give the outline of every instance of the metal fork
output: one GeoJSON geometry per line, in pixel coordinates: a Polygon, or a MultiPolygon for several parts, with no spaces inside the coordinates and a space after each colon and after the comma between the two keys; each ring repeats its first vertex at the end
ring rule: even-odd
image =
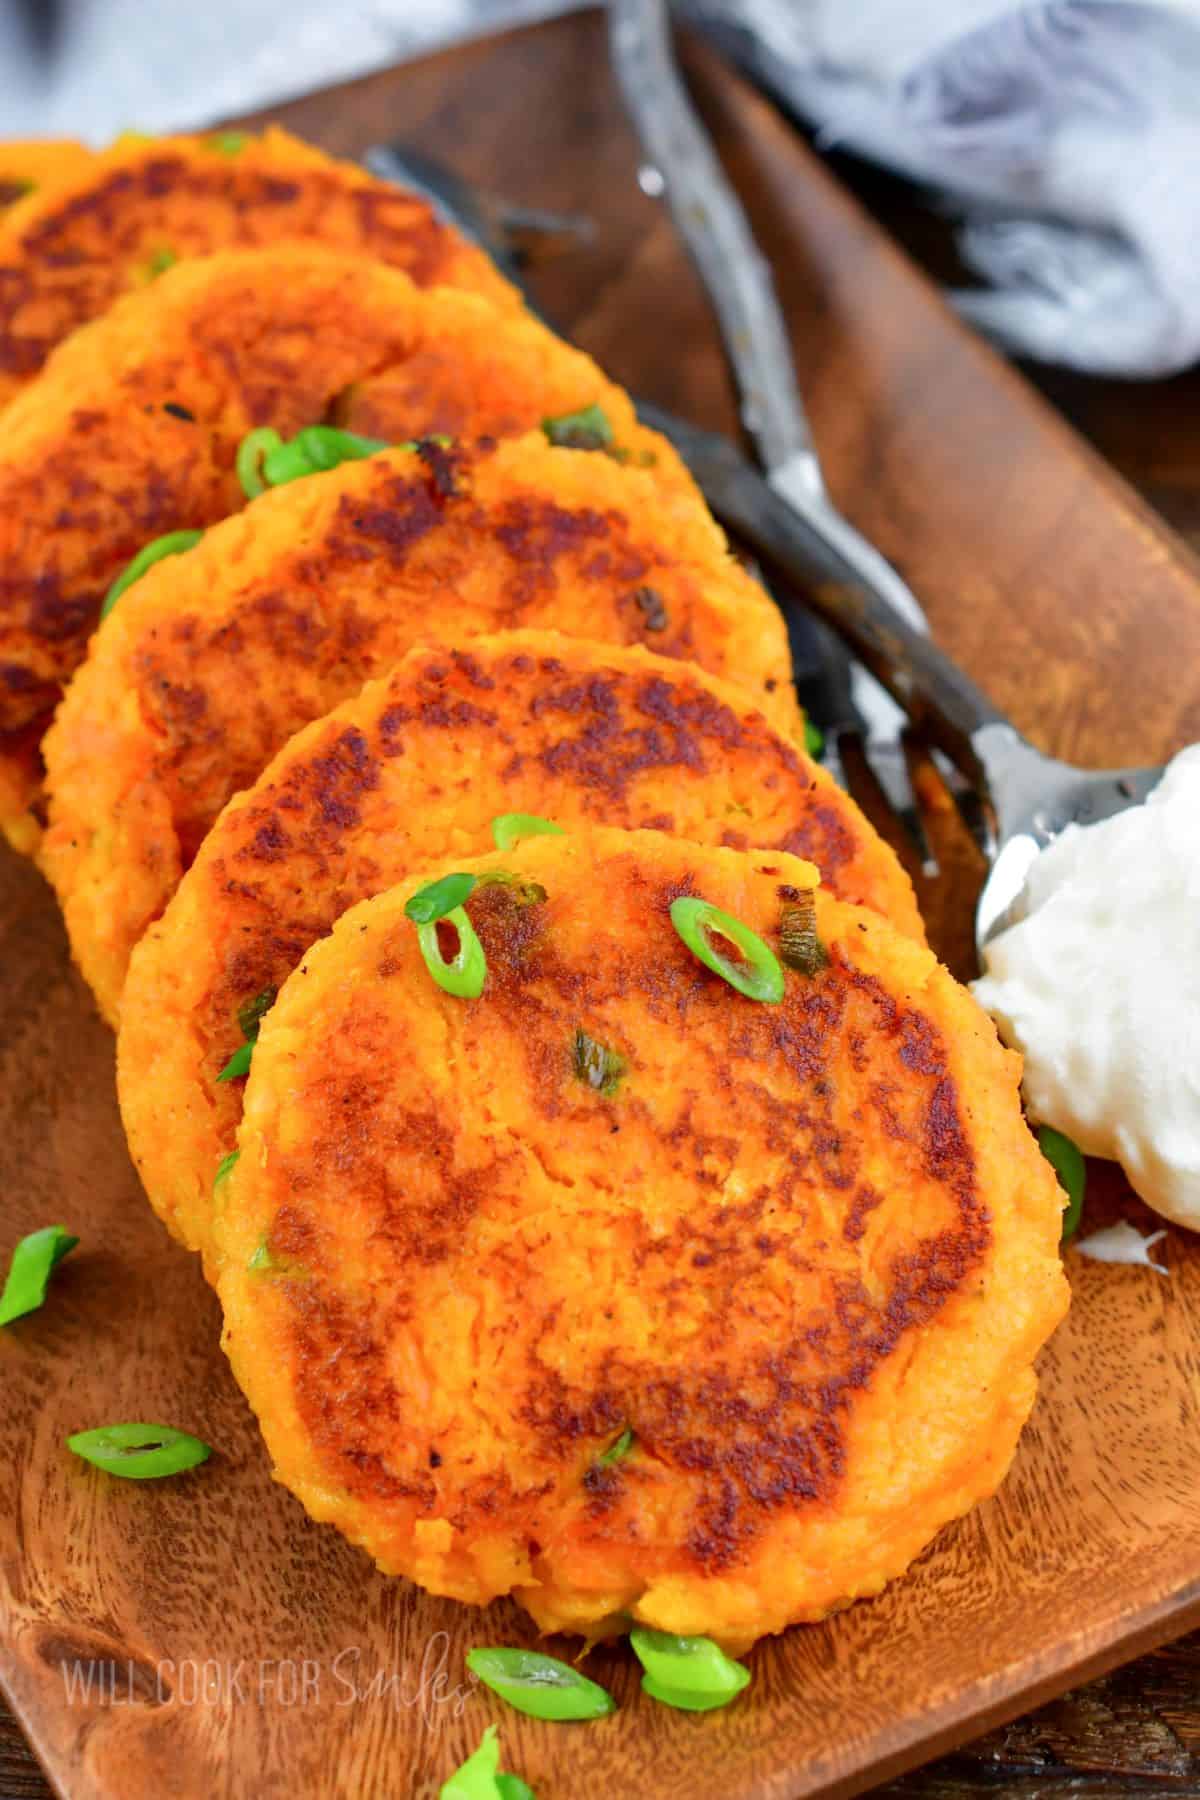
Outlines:
{"type": "MultiPolygon", "coordinates": [[[[825,484],[817,450],[799,390],[786,327],[769,268],[756,243],[744,211],[691,104],[673,57],[666,0],[609,0],[610,50],[615,74],[647,159],[655,193],[662,193],[714,307],[740,394],[743,421],[772,487],[820,530],[864,583],[886,596],[915,629],[926,629],[923,609],[900,575],[834,506],[825,484]]],[[[938,870],[915,801],[903,745],[904,714],[861,668],[855,668],[849,684],[854,716],[861,728],[868,765],[919,852],[926,875],[938,870]]]]}
{"type": "Polygon", "coordinates": [[[992,866],[976,909],[976,941],[980,948],[1009,921],[1034,858],[1070,823],[1095,823],[1144,800],[1163,774],[1162,766],[1090,772],[1040,753],[927,635],[914,629],[882,592],[865,582],[819,525],[785,500],[726,439],[647,408],[646,418],[674,442],[716,514],[769,564],[811,580],[811,602],[890,692],[921,735],[940,748],[973,786],[980,803],[975,821],[977,838],[992,866]]]}

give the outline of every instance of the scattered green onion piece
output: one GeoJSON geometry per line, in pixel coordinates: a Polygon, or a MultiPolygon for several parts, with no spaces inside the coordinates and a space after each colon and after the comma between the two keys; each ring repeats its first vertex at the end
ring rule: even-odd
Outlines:
{"type": "Polygon", "coordinates": [[[255,1273],[275,1267],[271,1256],[265,1238],[257,1246],[247,1262],[247,1269],[255,1273]]]}
{"type": "Polygon", "coordinates": [[[67,1233],[63,1226],[56,1225],[37,1230],[21,1239],[14,1248],[6,1281],[0,1297],[0,1326],[6,1326],[36,1310],[44,1303],[50,1278],[59,1263],[79,1242],[78,1238],[67,1233]]]}
{"type": "Polygon", "coordinates": [[[606,1690],[561,1660],[526,1648],[476,1648],[467,1653],[466,1663],[475,1675],[516,1710],[532,1717],[551,1721],[588,1720],[606,1716],[615,1710],[615,1702],[606,1690]]]}
{"type": "Polygon", "coordinates": [[[819,760],[823,755],[825,744],[825,734],[807,715],[804,722],[804,732],[805,750],[812,759],[819,760]]]}
{"type": "Polygon", "coordinates": [[[270,453],[264,462],[264,475],[270,485],[278,485],[280,480],[295,479],[292,474],[276,475],[276,465],[292,450],[308,464],[305,472],[328,471],[347,461],[365,459],[390,447],[388,441],[370,438],[329,426],[311,426],[302,429],[290,442],[283,445],[280,451],[270,453]]]}
{"type": "Polygon", "coordinates": [[[783,971],[773,952],[749,927],[711,903],[691,896],[675,899],[670,908],[671,920],[680,938],[697,958],[742,994],[757,1001],[774,1004],[782,1000],[785,989],[783,971]],[[714,947],[711,937],[713,933],[723,936],[741,951],[746,960],[744,964],[736,964],[714,947]]]}
{"type": "Polygon", "coordinates": [[[245,1042],[234,1053],[216,1077],[218,1082],[227,1082],[249,1074],[254,1046],[253,1042],[245,1042]]]}
{"type": "Polygon", "coordinates": [[[240,442],[235,459],[235,469],[240,484],[248,500],[262,495],[266,488],[266,483],[263,478],[263,464],[268,454],[282,447],[282,440],[278,432],[272,427],[260,427],[249,432],[240,442]]]}
{"type": "Polygon", "coordinates": [[[153,279],[165,272],[176,264],[178,260],[177,253],[168,246],[163,246],[153,252],[148,259],[146,265],[146,271],[149,278],[153,279]]]}
{"type": "Polygon", "coordinates": [[[496,1784],[500,1800],[536,1800],[534,1792],[522,1778],[512,1773],[504,1772],[496,1776],[496,1784]]]}
{"type": "Polygon", "coordinates": [[[200,541],[204,534],[200,529],[185,529],[162,535],[144,546],[131,560],[109,588],[101,607],[100,618],[105,619],[128,588],[138,581],[154,564],[168,557],[188,551],[200,541]]]}
{"type": "Polygon", "coordinates": [[[170,1427],[146,1423],[119,1423],[77,1433],[67,1439],[67,1447],[77,1455],[109,1473],[130,1479],[155,1479],[179,1474],[204,1462],[211,1454],[211,1448],[195,1437],[170,1427]]]}
{"type": "Polygon", "coordinates": [[[750,1672],[743,1665],[729,1658],[712,1640],[702,1637],[679,1637],[636,1626],[630,1633],[630,1643],[644,1669],[642,1690],[661,1703],[683,1710],[708,1711],[727,1705],[750,1683],[750,1672]]]}
{"type": "Polygon", "coordinates": [[[417,925],[418,943],[427,968],[439,986],[456,997],[475,999],[481,994],[486,981],[487,967],[485,952],[464,909],[460,906],[441,916],[456,931],[459,942],[455,956],[448,961],[443,956],[438,937],[438,921],[417,925]]]}
{"type": "Polygon", "coordinates": [[[230,1176],[240,1157],[240,1150],[234,1150],[223,1157],[217,1168],[213,1184],[214,1193],[230,1176]]]}
{"type": "Polygon", "coordinates": [[[238,131],[228,131],[213,134],[208,140],[210,148],[225,156],[232,157],[238,155],[245,146],[247,139],[245,133],[238,131]]]}
{"type": "Polygon", "coordinates": [[[1086,1163],[1082,1152],[1070,1137],[1049,1126],[1041,1126],[1038,1132],[1039,1148],[1054,1169],[1059,1182],[1067,1197],[1064,1212],[1061,1240],[1064,1244],[1074,1235],[1080,1223],[1086,1187],[1086,1163]]]}
{"type": "Polygon", "coordinates": [[[519,1776],[499,1772],[499,1751],[497,1728],[494,1724],[487,1727],[479,1747],[442,1786],[439,1792],[439,1800],[536,1800],[533,1792],[519,1776]]]}
{"type": "Polygon", "coordinates": [[[543,432],[552,446],[585,450],[607,449],[613,442],[613,429],[607,416],[599,404],[594,403],[575,412],[543,419],[543,432]]]}
{"type": "Polygon", "coordinates": [[[507,850],[522,838],[537,835],[565,835],[564,827],[537,815],[513,812],[500,815],[493,819],[491,829],[496,847],[502,851],[507,850]]]}
{"type": "Polygon", "coordinates": [[[246,1040],[253,1043],[257,1039],[262,1018],[274,1004],[278,991],[276,987],[269,986],[240,1007],[237,1015],[239,1025],[246,1040]]]}
{"type": "Polygon", "coordinates": [[[476,877],[466,873],[451,873],[425,886],[410,897],[405,907],[405,915],[417,925],[431,924],[462,906],[478,884],[476,877]]]}
{"type": "Polygon", "coordinates": [[[576,1030],[573,1049],[573,1069],[576,1076],[589,1087],[604,1096],[609,1097],[616,1093],[627,1066],[625,1058],[581,1029],[576,1030]]]}
{"type": "Polygon", "coordinates": [[[602,1468],[612,1466],[629,1454],[635,1444],[635,1433],[631,1427],[626,1427],[618,1438],[597,1460],[595,1466],[602,1468]]]}
{"type": "Polygon", "coordinates": [[[796,897],[785,902],[782,909],[779,930],[780,957],[784,964],[808,976],[813,976],[828,964],[828,954],[820,940],[817,929],[815,890],[793,890],[796,897]]]}

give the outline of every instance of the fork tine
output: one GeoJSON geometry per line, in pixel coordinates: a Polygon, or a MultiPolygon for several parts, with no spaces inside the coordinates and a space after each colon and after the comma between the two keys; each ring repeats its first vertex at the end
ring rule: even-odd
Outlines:
{"type": "Polygon", "coordinates": [[[939,865],[926,831],[902,739],[898,732],[894,738],[871,734],[863,740],[863,757],[869,771],[914,848],[923,875],[932,880],[939,872],[939,865]]]}

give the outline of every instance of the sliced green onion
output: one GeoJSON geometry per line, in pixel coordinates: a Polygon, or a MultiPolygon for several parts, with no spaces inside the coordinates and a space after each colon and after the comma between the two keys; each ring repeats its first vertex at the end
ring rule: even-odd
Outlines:
{"type": "Polygon", "coordinates": [[[1085,1196],[1087,1172],[1084,1156],[1073,1140],[1063,1133],[1049,1126],[1041,1126],[1037,1132],[1040,1150],[1054,1169],[1060,1185],[1067,1196],[1064,1211],[1061,1240],[1064,1244],[1073,1236],[1079,1226],[1085,1196]]]}
{"type": "Polygon", "coordinates": [[[486,1727],[480,1746],[439,1789],[439,1800],[536,1800],[533,1792],[519,1776],[499,1772],[499,1751],[497,1728],[494,1724],[486,1727]]]}
{"type": "Polygon", "coordinates": [[[227,1082],[249,1074],[254,1046],[253,1042],[245,1042],[234,1053],[215,1078],[219,1082],[227,1082]]]}
{"type": "Polygon", "coordinates": [[[181,1473],[202,1463],[211,1455],[211,1448],[192,1435],[162,1425],[143,1423],[119,1423],[77,1433],[67,1439],[67,1447],[79,1456],[109,1473],[132,1479],[155,1479],[181,1473]]]}
{"type": "Polygon", "coordinates": [[[178,260],[177,253],[168,246],[163,246],[150,254],[145,266],[148,277],[154,279],[176,264],[178,260]]]}
{"type": "Polygon", "coordinates": [[[278,431],[270,427],[260,427],[251,431],[241,440],[236,454],[235,467],[237,477],[247,499],[253,499],[264,493],[266,486],[262,470],[265,458],[271,451],[279,449],[283,444],[278,431]]]}
{"type": "Polygon", "coordinates": [[[57,1225],[39,1229],[21,1239],[14,1248],[5,1285],[0,1297],[0,1326],[6,1326],[36,1310],[44,1303],[50,1278],[55,1268],[81,1240],[67,1233],[63,1226],[57,1225]]]}
{"type": "Polygon", "coordinates": [[[804,721],[804,739],[806,752],[813,760],[818,760],[822,757],[825,745],[825,737],[823,732],[807,715],[804,721]]]}
{"type": "Polygon", "coordinates": [[[589,1087],[608,1098],[616,1093],[627,1066],[626,1058],[578,1028],[574,1040],[572,1062],[575,1075],[589,1087]]]}
{"type": "Polygon", "coordinates": [[[503,851],[509,849],[522,838],[537,835],[565,835],[564,828],[554,822],[536,815],[515,812],[499,815],[493,819],[491,826],[492,835],[497,848],[503,851]]]}
{"type": "Polygon", "coordinates": [[[238,155],[245,146],[247,139],[245,133],[238,131],[228,131],[212,134],[208,140],[209,147],[221,154],[230,157],[238,155]]]}
{"type": "Polygon", "coordinates": [[[240,1007],[237,1015],[239,1025],[247,1041],[254,1043],[257,1039],[262,1018],[274,1004],[278,991],[275,986],[269,986],[240,1007]]]}
{"type": "Polygon", "coordinates": [[[815,889],[784,889],[787,896],[781,912],[779,931],[780,957],[786,965],[806,975],[813,976],[828,964],[828,954],[819,937],[817,928],[815,889]]]}
{"type": "Polygon", "coordinates": [[[311,426],[302,429],[290,440],[268,453],[263,464],[263,474],[268,486],[282,485],[303,475],[330,470],[347,461],[364,459],[390,447],[388,441],[369,438],[329,426],[311,426]]]}
{"type": "Polygon", "coordinates": [[[223,1157],[217,1168],[213,1184],[214,1193],[228,1178],[239,1160],[241,1152],[236,1149],[223,1157]]]}
{"type": "Polygon", "coordinates": [[[635,1443],[635,1433],[631,1427],[626,1427],[618,1438],[597,1460],[595,1466],[603,1468],[614,1465],[630,1453],[635,1443]]]}
{"type": "Polygon", "coordinates": [[[446,925],[454,929],[458,937],[458,951],[448,962],[443,955],[439,941],[438,921],[417,925],[418,943],[427,968],[439,986],[454,996],[475,999],[481,994],[486,981],[487,967],[485,952],[464,909],[460,905],[442,916],[446,925]]]}
{"type": "Polygon", "coordinates": [[[645,1671],[642,1682],[643,1691],[663,1703],[682,1710],[705,1711],[723,1707],[736,1697],[750,1682],[750,1672],[743,1665],[727,1657],[712,1640],[702,1637],[679,1637],[638,1626],[630,1632],[630,1643],[645,1671]]]}
{"type": "Polygon", "coordinates": [[[188,551],[200,541],[204,534],[200,529],[185,529],[162,535],[146,545],[131,560],[109,588],[101,607],[100,618],[105,619],[127,589],[140,579],[154,564],[168,557],[188,551]]]}
{"type": "Polygon", "coordinates": [[[671,920],[679,936],[696,957],[738,991],[754,1000],[773,1004],[782,1001],[785,989],[783,972],[777,959],[763,940],[742,922],[708,902],[691,895],[675,899],[670,908],[671,920]],[[722,936],[735,946],[746,959],[744,964],[736,964],[713,945],[710,933],[722,936]]]}
{"type": "Polygon", "coordinates": [[[256,1247],[247,1262],[247,1270],[254,1272],[258,1272],[275,1267],[265,1237],[256,1247]]]}
{"type": "Polygon", "coordinates": [[[477,886],[477,877],[464,873],[451,873],[427,885],[413,894],[404,907],[406,916],[418,925],[430,924],[460,908],[477,886]]]}
{"type": "Polygon", "coordinates": [[[611,1694],[570,1665],[542,1653],[519,1648],[496,1647],[471,1649],[466,1658],[467,1666],[483,1682],[518,1711],[535,1718],[556,1721],[596,1719],[616,1710],[611,1694]]]}
{"type": "Polygon", "coordinates": [[[605,449],[613,443],[613,429],[607,416],[599,404],[594,403],[575,412],[543,419],[542,429],[549,442],[554,446],[585,450],[605,449]]]}

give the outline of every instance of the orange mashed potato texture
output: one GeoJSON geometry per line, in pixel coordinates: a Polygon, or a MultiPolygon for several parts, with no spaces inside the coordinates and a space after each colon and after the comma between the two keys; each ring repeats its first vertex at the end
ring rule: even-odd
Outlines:
{"type": "MultiPolygon", "coordinates": [[[[834,893],[872,905],[920,940],[922,933],[910,882],[894,855],[828,775],[770,727],[739,691],[677,661],[543,632],[514,632],[476,639],[463,649],[416,648],[385,678],[290,740],[252,789],[226,806],[165,915],[136,952],[121,1004],[120,1086],[131,1152],[156,1211],[190,1248],[210,1247],[213,1173],[236,1139],[242,1084],[216,1078],[242,1041],[238,1010],[260,993],[279,988],[313,942],[353,903],[394,884],[438,853],[476,855],[492,847],[491,822],[501,812],[534,813],[568,827],[581,823],[650,826],[704,843],[777,847],[806,856],[822,868],[834,893]]],[[[107,912],[85,921],[81,895],[73,930],[102,932],[107,912]]]]}
{"type": "Polygon", "coordinates": [[[291,240],[315,240],[401,268],[420,286],[443,284],[473,289],[505,308],[518,309],[520,299],[483,254],[438,218],[423,200],[348,163],[339,162],[275,127],[258,137],[237,133],[145,139],[130,133],[99,155],[75,145],[0,145],[0,181],[31,181],[33,190],[0,221],[0,407],[37,373],[54,347],[79,326],[105,312],[122,293],[143,286],[176,261],[227,249],[269,246],[291,240]]]}
{"type": "Polygon", "coordinates": [[[248,1083],[238,1162],[219,1191],[216,1225],[226,1346],[284,1484],[390,1570],[470,1603],[513,1592],[543,1628],[601,1634],[632,1618],[670,1632],[708,1634],[733,1649],[884,1587],[950,1521],[998,1486],[1035,1393],[1033,1360],[1068,1302],[1058,1249],[1062,1194],[1020,1116],[1017,1059],[929,952],[871,913],[819,894],[815,914],[829,963],[814,977],[788,971],[782,1004],[749,1001],[702,965],[673,931],[668,906],[683,893],[710,899],[778,947],[782,901],[814,885],[815,869],[783,853],[698,847],[649,832],[579,831],[467,862],[445,859],[349,912],[289,978],[261,1030],[248,1083]],[[458,867],[522,878],[478,887],[466,907],[487,955],[487,982],[478,1000],[455,999],[431,981],[403,904],[422,882],[458,867]],[[624,1059],[614,1092],[600,1091],[579,1074],[578,1032],[624,1059]],[[628,1431],[629,1453],[603,1461],[628,1431]]]}
{"type": "Polygon", "coordinates": [[[82,144],[73,140],[32,139],[0,142],[0,216],[19,201],[28,200],[29,196],[84,169],[92,159],[92,153],[82,144]]]}
{"type": "Polygon", "coordinates": [[[698,495],[598,453],[552,448],[540,432],[478,457],[438,450],[390,452],[276,489],[215,529],[189,554],[160,563],[124,595],[96,636],[45,744],[51,822],[41,860],[62,901],[76,954],[108,1017],[115,1015],[131,948],[164,907],[226,800],[253,781],[293,731],[359,690],[418,642],[530,624],[691,660],[734,683],[787,732],[799,726],[784,624],[768,595],[737,565],[698,495]]]}
{"type": "MultiPolygon", "coordinates": [[[[408,440],[454,428],[471,437],[501,437],[540,426],[543,417],[599,402],[631,457],[652,459],[654,480],[695,492],[667,442],[637,425],[629,399],[586,358],[525,314],[500,314],[480,297],[447,288],[422,292],[401,272],[346,252],[313,246],[226,254],[181,265],[74,335],[6,413],[0,444],[0,825],[19,849],[34,849],[38,834],[39,743],[64,682],[81,659],[110,582],[148,541],[179,528],[208,527],[245,503],[234,467],[237,446],[248,429],[266,424],[289,436],[303,426],[354,413],[354,385],[365,375],[394,371],[386,435],[408,440]]],[[[271,513],[255,516],[266,532],[271,513]]]]}

